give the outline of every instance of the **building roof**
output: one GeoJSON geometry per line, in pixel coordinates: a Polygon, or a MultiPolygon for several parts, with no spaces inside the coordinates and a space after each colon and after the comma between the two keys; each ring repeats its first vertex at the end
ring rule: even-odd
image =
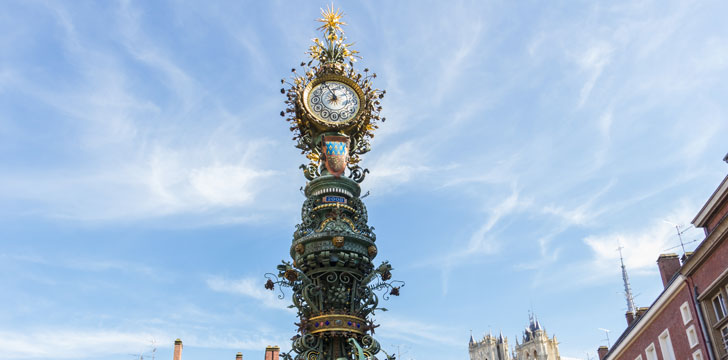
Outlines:
{"type": "Polygon", "coordinates": [[[678,272],[677,276],[673,277],[661,293],[657,297],[644,314],[635,320],[629,325],[615,342],[603,359],[604,360],[608,360],[615,352],[618,353],[627,345],[632,337],[637,336],[644,326],[648,326],[649,320],[657,314],[659,309],[681,288],[681,286],[685,281],[685,277],[678,272]]]}
{"type": "Polygon", "coordinates": [[[698,227],[705,228],[710,219],[725,201],[728,196],[728,176],[726,176],[692,221],[692,224],[698,227]]]}

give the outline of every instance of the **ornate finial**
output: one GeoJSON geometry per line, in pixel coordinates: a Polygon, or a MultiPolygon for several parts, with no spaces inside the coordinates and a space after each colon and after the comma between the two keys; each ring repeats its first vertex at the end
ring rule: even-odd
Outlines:
{"type": "Polygon", "coordinates": [[[322,18],[316,20],[324,24],[316,30],[322,30],[324,34],[323,41],[316,38],[312,39],[314,44],[309,47],[309,54],[313,60],[318,60],[321,64],[334,63],[341,63],[345,67],[347,66],[346,62],[347,60],[352,63],[356,61],[356,55],[358,52],[350,48],[352,44],[345,44],[344,30],[340,27],[347,24],[340,20],[344,15],[342,11],[338,9],[334,10],[333,3],[325,9],[321,9],[322,18]]]}
{"type": "Polygon", "coordinates": [[[323,30],[330,34],[330,38],[335,38],[336,32],[344,33],[340,26],[343,25],[348,25],[341,20],[344,14],[340,9],[334,10],[333,3],[325,9],[321,9],[322,18],[316,20],[325,24],[321,26],[316,30],[323,30]]]}

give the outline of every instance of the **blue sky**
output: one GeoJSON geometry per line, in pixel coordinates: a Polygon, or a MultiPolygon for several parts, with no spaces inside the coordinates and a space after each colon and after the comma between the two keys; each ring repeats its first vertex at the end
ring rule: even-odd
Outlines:
{"type": "MultiPolygon", "coordinates": [[[[549,333],[557,335],[564,358],[583,358],[605,342],[600,328],[612,329],[612,340],[626,327],[617,246],[621,242],[639,307],[649,305],[662,288],[655,264],[658,254],[679,243],[670,222],[688,224],[726,173],[728,99],[728,3],[717,1],[503,2],[336,1],[346,14],[346,33],[364,57],[356,66],[377,71],[377,86],[386,89],[382,125],[362,163],[372,171],[363,184],[372,225],[376,227],[380,259],[393,262],[395,278],[408,282],[400,297],[389,301],[376,335],[386,349],[400,349],[402,359],[467,359],[467,337],[501,330],[514,343],[532,308],[549,333]]],[[[128,359],[158,343],[157,358],[170,359],[174,338],[184,339],[184,359],[230,359],[240,350],[249,358],[262,358],[265,345],[277,344],[288,350],[296,316],[263,287],[263,274],[287,257],[291,236],[300,215],[303,158],[290,139],[287,123],[277,114],[284,108],[279,83],[305,56],[323,2],[166,2],[162,1],[80,2],[8,1],[0,16],[0,227],[0,359],[128,359]]],[[[694,228],[686,233],[686,241],[703,237],[694,228]]]]}

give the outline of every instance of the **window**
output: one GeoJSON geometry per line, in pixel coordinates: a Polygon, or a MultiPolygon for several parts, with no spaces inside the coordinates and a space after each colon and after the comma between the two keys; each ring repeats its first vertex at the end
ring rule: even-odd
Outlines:
{"type": "Polygon", "coordinates": [[[649,360],[657,360],[657,358],[654,343],[652,343],[645,349],[646,355],[646,359],[649,360]]]}
{"type": "Polygon", "coordinates": [[[692,355],[693,360],[703,360],[702,354],[701,350],[696,350],[692,355]]]}
{"type": "MultiPolygon", "coordinates": [[[[724,275],[714,281],[715,284],[704,290],[704,294],[699,297],[701,307],[706,323],[706,335],[710,338],[712,347],[711,351],[717,355],[716,359],[728,360],[728,314],[726,300],[728,300],[728,270],[726,270],[724,275]]],[[[707,355],[703,354],[704,358],[707,355]]]]}
{"type": "Polygon", "coordinates": [[[636,360],[643,360],[642,355],[638,355],[635,359],[636,360]]]}
{"type": "Polygon", "coordinates": [[[690,347],[691,348],[695,347],[698,343],[698,339],[694,324],[693,326],[692,324],[686,331],[687,336],[690,347]]]}
{"type": "Polygon", "coordinates": [[[692,316],[689,307],[688,302],[684,302],[680,307],[681,314],[682,316],[683,324],[687,324],[691,319],[692,321],[692,316]]]}
{"type": "Polygon", "coordinates": [[[663,360],[675,360],[674,349],[673,351],[672,343],[670,337],[669,332],[666,328],[659,336],[659,341],[661,349],[663,360]]]}
{"type": "Polygon", "coordinates": [[[720,320],[724,318],[726,314],[726,307],[724,298],[722,293],[718,293],[718,295],[714,297],[712,301],[714,310],[716,315],[716,320],[720,320]]]}

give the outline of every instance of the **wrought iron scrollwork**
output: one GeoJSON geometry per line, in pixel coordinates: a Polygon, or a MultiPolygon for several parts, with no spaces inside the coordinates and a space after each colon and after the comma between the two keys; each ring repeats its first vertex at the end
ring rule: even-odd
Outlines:
{"type": "Polygon", "coordinates": [[[354,198],[350,200],[350,206],[354,208],[356,212],[355,213],[354,222],[356,231],[370,238],[374,241],[376,241],[376,236],[374,232],[373,233],[374,228],[368,225],[368,215],[367,210],[364,204],[360,198],[354,198]]]}
{"type": "Polygon", "coordinates": [[[319,165],[312,162],[306,165],[303,164],[298,167],[303,170],[304,176],[307,180],[312,180],[320,176],[320,174],[319,165]]]}
{"type": "Polygon", "coordinates": [[[369,173],[369,170],[363,168],[358,165],[351,165],[347,168],[349,168],[350,172],[349,178],[353,180],[358,183],[359,183],[363,182],[367,173],[369,173]]]}
{"type": "Polygon", "coordinates": [[[304,202],[302,206],[301,213],[301,224],[296,225],[296,230],[294,233],[294,238],[296,239],[306,235],[313,232],[316,225],[318,219],[316,214],[313,210],[316,204],[316,198],[312,196],[307,198],[304,202]]]}

